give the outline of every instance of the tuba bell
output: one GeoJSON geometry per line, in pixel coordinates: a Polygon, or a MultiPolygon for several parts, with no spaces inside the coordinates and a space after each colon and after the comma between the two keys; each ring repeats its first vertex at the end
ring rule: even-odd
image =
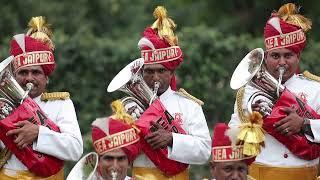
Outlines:
{"type": "Polygon", "coordinates": [[[264,52],[262,48],[256,48],[248,53],[241,61],[238,65],[233,73],[230,83],[230,87],[235,90],[247,84],[252,86],[260,90],[254,93],[249,99],[247,103],[247,108],[249,113],[252,113],[252,109],[251,105],[256,101],[256,98],[262,98],[268,101],[266,106],[264,106],[261,113],[264,115],[269,115],[269,111],[266,111],[273,105],[285,88],[281,83],[283,75],[285,71],[284,67],[279,69],[280,75],[278,81],[267,71],[265,66],[263,62],[264,60],[264,52]]]}
{"type": "Polygon", "coordinates": [[[130,63],[121,70],[112,80],[108,86],[107,91],[109,92],[113,92],[117,90],[124,92],[130,96],[122,98],[121,100],[127,112],[130,107],[132,107],[132,104],[136,104],[139,111],[144,112],[154,100],[157,96],[157,91],[159,87],[159,83],[156,81],[154,91],[151,90],[144,80],[142,76],[141,69],[144,64],[144,58],[138,58],[130,63]]]}
{"type": "Polygon", "coordinates": [[[98,165],[99,157],[97,153],[93,152],[92,152],[90,153],[89,153],[79,160],[78,162],[73,168],[67,177],[67,179],[65,180],[96,180],[98,179],[95,175],[98,165]]]}
{"type": "Polygon", "coordinates": [[[27,96],[29,92],[33,87],[33,83],[29,83],[25,86],[27,86],[27,90],[25,91],[17,82],[14,78],[11,72],[12,72],[10,64],[14,58],[15,57],[11,56],[1,62],[0,65],[0,103],[1,107],[0,112],[0,119],[3,119],[7,117],[14,109],[20,105],[27,96]]]}

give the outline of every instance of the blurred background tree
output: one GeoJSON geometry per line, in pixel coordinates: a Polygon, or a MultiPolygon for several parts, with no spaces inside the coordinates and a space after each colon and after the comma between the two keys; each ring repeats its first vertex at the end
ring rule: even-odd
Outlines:
{"type": "MultiPolygon", "coordinates": [[[[124,0],[66,0],[62,1],[42,0],[2,0],[0,8],[2,15],[0,19],[0,56],[3,60],[8,55],[9,42],[14,34],[26,32],[28,22],[31,17],[41,15],[46,17],[48,22],[52,24],[56,46],[55,55],[57,64],[57,68],[50,80],[49,91],[69,91],[76,108],[78,119],[85,142],[85,153],[92,151],[90,125],[95,118],[110,115],[109,103],[113,100],[121,97],[125,94],[119,92],[107,93],[105,88],[118,71],[131,61],[139,57],[140,53],[137,47],[137,43],[145,27],[154,23],[152,12],[157,5],[163,5],[167,8],[169,16],[173,18],[178,26],[177,32],[180,44],[184,52],[184,62],[177,72],[180,86],[206,103],[203,107],[210,130],[216,122],[228,122],[233,109],[235,91],[231,90],[229,83],[232,73],[239,62],[250,50],[256,47],[263,47],[263,28],[272,11],[277,9],[283,4],[290,1],[268,0],[259,1],[251,0],[226,0],[222,1],[214,0],[204,0],[200,1],[184,0],[159,1],[141,0],[130,1],[124,0]]],[[[320,45],[318,33],[320,26],[320,1],[302,0],[298,1],[291,1],[301,6],[301,12],[313,20],[313,28],[308,34],[308,44],[302,55],[301,70],[307,69],[316,74],[320,74],[320,70],[317,66],[320,45]]],[[[210,178],[208,165],[201,166],[191,166],[191,179],[210,178]]],[[[75,163],[68,163],[65,171],[67,175],[75,163]]]]}

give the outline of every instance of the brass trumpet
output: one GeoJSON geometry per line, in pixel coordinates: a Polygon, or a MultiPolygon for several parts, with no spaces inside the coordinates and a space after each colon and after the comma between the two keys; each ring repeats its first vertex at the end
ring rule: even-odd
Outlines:
{"type": "Polygon", "coordinates": [[[286,69],[282,67],[279,69],[280,75],[277,81],[266,69],[263,63],[264,57],[264,52],[262,48],[256,48],[248,53],[241,61],[233,73],[230,83],[231,89],[238,89],[243,86],[247,84],[252,86],[256,88],[261,91],[255,92],[249,99],[247,103],[247,109],[249,113],[252,113],[252,109],[251,105],[255,102],[257,97],[261,96],[265,98],[268,102],[267,103],[268,105],[262,107],[261,112],[264,115],[269,115],[269,111],[266,109],[270,109],[279,97],[285,88],[281,83],[283,75],[286,69]]]}

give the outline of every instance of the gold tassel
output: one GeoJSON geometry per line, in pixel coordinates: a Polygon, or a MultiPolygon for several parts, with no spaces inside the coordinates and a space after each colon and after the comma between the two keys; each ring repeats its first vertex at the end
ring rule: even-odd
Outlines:
{"type": "Polygon", "coordinates": [[[36,17],[32,17],[28,24],[29,28],[29,29],[26,34],[26,35],[38,40],[39,40],[44,43],[52,50],[54,50],[54,44],[51,39],[53,34],[50,28],[50,25],[46,23],[45,18],[46,17],[40,16],[36,17]]]}
{"type": "Polygon", "coordinates": [[[243,145],[243,154],[247,155],[248,156],[254,156],[258,155],[261,151],[261,146],[264,146],[265,135],[265,131],[263,130],[262,125],[263,121],[262,116],[259,112],[254,111],[249,117],[245,117],[249,120],[247,123],[242,123],[240,126],[240,131],[237,137],[238,139],[238,143],[236,144],[243,145]]]}
{"type": "Polygon", "coordinates": [[[167,16],[167,11],[163,6],[159,6],[154,10],[153,14],[156,19],[156,21],[152,24],[151,28],[154,29],[156,29],[160,38],[163,38],[172,46],[178,45],[178,39],[174,34],[174,30],[176,27],[176,25],[173,20],[168,17],[167,16]]]}
{"type": "Polygon", "coordinates": [[[135,122],[131,115],[128,114],[125,109],[121,101],[120,100],[116,100],[111,103],[111,107],[114,114],[113,113],[113,117],[115,120],[119,120],[125,123],[130,125],[139,133],[140,131],[136,125],[135,126],[135,122]]]}
{"type": "Polygon", "coordinates": [[[281,6],[276,14],[284,21],[288,23],[299,27],[305,32],[306,32],[311,29],[312,24],[311,20],[299,14],[299,7],[296,7],[296,5],[292,3],[288,3],[282,6],[281,6]]]}

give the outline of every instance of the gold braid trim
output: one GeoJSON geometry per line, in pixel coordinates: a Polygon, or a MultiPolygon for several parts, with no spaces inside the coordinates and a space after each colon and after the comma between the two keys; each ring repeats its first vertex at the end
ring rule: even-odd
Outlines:
{"type": "Polygon", "coordinates": [[[307,77],[309,79],[320,82],[320,77],[311,73],[308,71],[304,71],[303,74],[303,76],[307,77]]]}
{"type": "Polygon", "coordinates": [[[6,147],[0,151],[0,169],[2,168],[7,161],[11,156],[12,154],[10,150],[6,147]]]}
{"type": "Polygon", "coordinates": [[[70,99],[70,95],[69,92],[54,92],[50,93],[43,93],[41,96],[41,101],[48,101],[59,100],[63,100],[70,99]]]}
{"type": "Polygon", "coordinates": [[[204,106],[204,102],[188,93],[182,88],[180,88],[177,92],[178,94],[191,100],[197,103],[202,106],[203,104],[204,106]]]}
{"type": "Polygon", "coordinates": [[[236,97],[236,102],[238,115],[241,122],[240,127],[239,125],[240,131],[237,136],[237,144],[242,145],[243,145],[243,154],[247,155],[248,156],[254,156],[258,155],[261,151],[261,146],[264,146],[265,136],[265,132],[262,127],[263,122],[262,115],[258,112],[254,111],[252,114],[246,115],[244,114],[243,109],[242,103],[244,95],[245,89],[246,88],[242,87],[238,90],[236,97]]]}
{"type": "Polygon", "coordinates": [[[242,102],[245,90],[245,89],[246,88],[242,87],[237,91],[236,98],[236,102],[238,115],[240,119],[241,123],[248,123],[248,119],[246,118],[245,117],[243,110],[242,102]]]}

